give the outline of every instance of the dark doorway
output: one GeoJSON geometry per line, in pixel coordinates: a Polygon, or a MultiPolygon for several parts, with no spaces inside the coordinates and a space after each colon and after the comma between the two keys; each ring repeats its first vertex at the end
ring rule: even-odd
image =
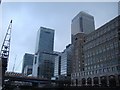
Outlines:
{"type": "Polygon", "coordinates": [[[101,85],[102,87],[106,87],[107,85],[107,77],[106,76],[102,76],[101,78],[100,76],[101,85]]]}
{"type": "Polygon", "coordinates": [[[116,80],[114,75],[110,75],[112,76],[109,76],[109,86],[111,87],[115,87],[116,85],[116,80]]]}
{"type": "Polygon", "coordinates": [[[89,76],[89,78],[87,78],[87,85],[90,86],[92,85],[92,80],[89,76]]]}
{"type": "Polygon", "coordinates": [[[86,82],[86,79],[84,77],[82,80],[82,86],[85,86],[86,82]]]}
{"type": "Polygon", "coordinates": [[[94,77],[93,80],[94,86],[99,86],[99,78],[98,77],[94,77]]]}

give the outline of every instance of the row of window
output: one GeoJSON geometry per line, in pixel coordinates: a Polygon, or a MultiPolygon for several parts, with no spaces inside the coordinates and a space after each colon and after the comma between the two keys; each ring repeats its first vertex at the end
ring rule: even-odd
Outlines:
{"type": "Polygon", "coordinates": [[[107,42],[108,41],[112,40],[113,38],[118,37],[117,30],[116,30],[112,32],[107,34],[93,40],[94,41],[90,41],[90,42],[85,44],[85,48],[84,49],[85,51],[89,49],[94,48],[99,45],[107,42]],[[115,31],[116,31],[116,32],[115,33],[115,31]]]}
{"type": "Polygon", "coordinates": [[[116,70],[120,71],[120,66],[116,66],[116,67],[103,68],[103,69],[96,70],[85,72],[81,72],[73,74],[72,73],[72,77],[77,77],[89,75],[100,74],[109,72],[118,71],[116,70]]]}
{"type": "Polygon", "coordinates": [[[101,58],[102,57],[91,60],[92,58],[85,60],[84,65],[87,66],[99,63],[100,62],[108,61],[113,60],[117,60],[117,57],[119,56],[115,55],[113,56],[112,56],[101,58]],[[87,61],[90,60],[92,61],[87,61]]]}
{"type": "Polygon", "coordinates": [[[98,37],[111,30],[117,27],[118,25],[118,21],[115,21],[117,22],[112,23],[107,26],[103,27],[91,34],[91,36],[89,36],[86,38],[86,42],[90,41],[98,37]]]}
{"type": "MultiPolygon", "coordinates": [[[[113,48],[115,49],[113,51],[115,51],[116,54],[118,54],[118,50],[115,50],[118,47],[118,43],[117,43],[113,46],[112,44],[111,45],[109,45],[109,47],[102,48],[102,47],[97,49],[97,50],[96,49],[93,49],[93,51],[90,50],[89,52],[87,52],[84,54],[84,58],[88,58],[100,54],[100,53],[103,53],[113,49],[113,48]]],[[[103,47],[104,47],[104,46],[103,47]]]]}
{"type": "Polygon", "coordinates": [[[117,59],[115,62],[114,60],[106,63],[101,63],[99,64],[86,67],[85,66],[85,71],[88,70],[97,69],[95,68],[100,68],[113,65],[119,64],[118,63],[117,59]]]}
{"type": "Polygon", "coordinates": [[[103,53],[105,54],[100,54],[96,56],[87,58],[85,59],[84,60],[85,63],[92,62],[93,64],[99,62],[113,59],[118,57],[119,51],[120,50],[115,49],[117,50],[113,50],[109,52],[103,53]]]}

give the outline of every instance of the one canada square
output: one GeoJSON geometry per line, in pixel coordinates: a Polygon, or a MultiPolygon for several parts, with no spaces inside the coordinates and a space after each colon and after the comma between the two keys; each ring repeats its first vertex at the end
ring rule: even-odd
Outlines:
{"type": "Polygon", "coordinates": [[[51,69],[50,68],[52,64],[53,65],[54,58],[53,55],[54,57],[53,53],[54,41],[54,30],[52,29],[47,28],[43,27],[40,27],[40,28],[37,33],[36,44],[35,55],[33,65],[33,70],[32,75],[36,77],[42,77],[44,78],[50,75],[51,77],[52,71],[50,70],[47,69],[51,69]],[[50,66],[50,67],[46,67],[47,70],[45,71],[45,69],[44,71],[45,67],[43,68],[43,64],[45,66],[50,66]],[[50,63],[48,64],[50,65],[46,65],[46,62],[50,63]]]}

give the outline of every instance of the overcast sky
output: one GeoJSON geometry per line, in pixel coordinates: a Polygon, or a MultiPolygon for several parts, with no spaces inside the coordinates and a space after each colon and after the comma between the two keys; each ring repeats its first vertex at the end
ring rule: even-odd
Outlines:
{"type": "Polygon", "coordinates": [[[10,58],[8,64],[8,71],[12,71],[12,69],[15,62],[15,71],[17,72],[21,72],[22,66],[22,60],[25,53],[34,53],[35,49],[36,37],[37,31],[40,27],[41,26],[49,28],[55,29],[55,33],[54,48],[55,51],[60,51],[60,52],[64,50],[67,44],[68,45],[70,43],[71,39],[71,21],[80,11],[84,11],[94,16],[95,22],[95,27],[97,28],[101,26],[107,22],[111,20],[118,15],[118,9],[117,2],[79,2],[75,3],[71,2],[62,2],[64,3],[57,2],[59,3],[51,2],[47,3],[46,1],[45,3],[39,2],[34,2],[36,3],[30,2],[8,2],[4,3],[6,2],[2,3],[2,25],[3,23],[2,31],[0,41],[0,46],[2,42],[9,23],[11,19],[13,20],[12,33],[11,45],[10,58]],[[15,56],[16,58],[16,63],[15,60],[15,56]]]}

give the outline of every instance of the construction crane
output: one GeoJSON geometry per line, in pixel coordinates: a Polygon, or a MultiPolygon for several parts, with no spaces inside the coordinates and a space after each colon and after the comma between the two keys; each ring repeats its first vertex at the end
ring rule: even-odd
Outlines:
{"type": "Polygon", "coordinates": [[[11,20],[6,33],[2,46],[0,54],[1,59],[2,58],[7,58],[8,60],[9,56],[10,46],[11,34],[12,24],[12,20],[11,20]]]}
{"type": "Polygon", "coordinates": [[[11,20],[6,33],[2,46],[0,54],[0,58],[2,63],[2,86],[4,82],[4,78],[5,72],[7,69],[7,65],[9,57],[10,46],[11,36],[12,22],[12,20],[11,20]]]}

